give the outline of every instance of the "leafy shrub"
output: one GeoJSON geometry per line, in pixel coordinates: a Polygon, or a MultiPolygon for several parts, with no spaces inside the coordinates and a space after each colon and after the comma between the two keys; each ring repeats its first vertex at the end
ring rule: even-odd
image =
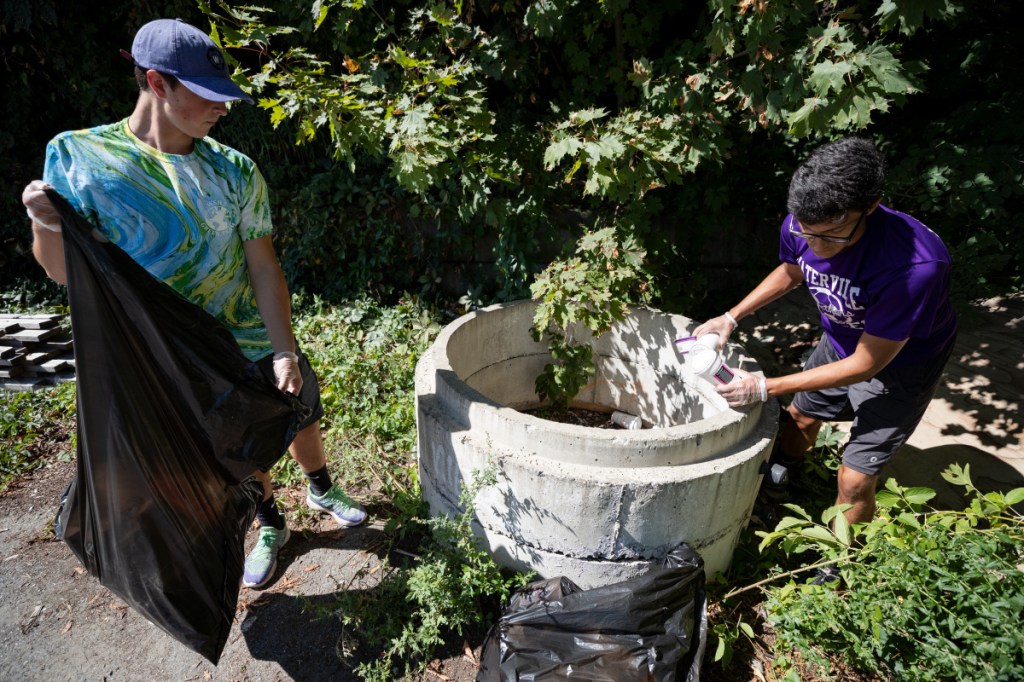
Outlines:
{"type": "Polygon", "coordinates": [[[359,633],[357,639],[373,644],[378,653],[371,662],[362,663],[354,669],[365,680],[384,682],[415,672],[422,672],[450,633],[461,635],[466,627],[487,625],[496,616],[501,604],[507,601],[513,590],[526,584],[530,576],[503,571],[481,547],[471,528],[475,515],[474,499],[481,488],[495,482],[494,472],[476,472],[472,482],[460,492],[461,513],[455,517],[440,516],[424,521],[413,518],[404,519],[404,523],[424,523],[429,530],[413,563],[405,567],[396,567],[385,561],[382,580],[371,593],[339,592],[337,610],[348,630],[359,633]]]}
{"type": "Polygon", "coordinates": [[[553,263],[539,275],[531,288],[534,299],[538,302],[531,332],[536,341],[546,340],[554,362],[547,364],[535,383],[537,393],[541,400],[549,400],[556,410],[564,410],[595,372],[590,339],[599,337],[611,329],[612,325],[623,320],[628,312],[627,301],[643,296],[648,286],[648,278],[642,270],[644,253],[632,235],[619,239],[614,228],[607,227],[586,234],[579,240],[576,255],[553,263]]]}
{"type": "MultiPolygon", "coordinates": [[[[434,313],[413,299],[405,299],[393,306],[386,306],[365,297],[343,305],[328,305],[316,297],[305,303],[297,296],[294,327],[297,340],[318,374],[324,411],[325,445],[332,460],[332,471],[356,485],[363,484],[373,488],[379,480],[387,483],[386,493],[409,488],[415,475],[411,457],[416,443],[414,385],[415,363],[441,328],[434,313]]],[[[282,467],[292,467],[286,459],[282,467]]],[[[291,473],[297,481],[298,471],[291,473]]]]}
{"type": "Polygon", "coordinates": [[[328,169],[306,174],[305,180],[294,192],[278,198],[275,214],[279,226],[277,244],[288,279],[294,286],[334,301],[368,295],[389,298],[397,291],[414,289],[432,257],[431,240],[415,219],[420,213],[419,203],[382,172],[371,173],[372,163],[358,174],[333,163],[328,169]]]}
{"type": "Polygon", "coordinates": [[[374,434],[385,440],[396,440],[400,446],[413,446],[415,420],[413,400],[415,362],[441,328],[430,311],[413,300],[404,300],[395,306],[388,307],[364,297],[346,305],[325,307],[314,299],[310,311],[296,316],[295,331],[300,343],[319,374],[323,386],[321,394],[326,412],[332,416],[327,432],[374,434]]]}
{"type": "MultiPolygon", "coordinates": [[[[214,28],[257,90],[263,109],[237,106],[213,135],[254,157],[269,179],[283,264],[293,287],[341,301],[363,288],[391,298],[403,290],[426,294],[474,289],[478,301],[524,297],[535,275],[568,240],[579,211],[625,224],[646,245],[659,306],[697,315],[719,311],[704,299],[745,293],[771,265],[789,174],[809,145],[853,131],[878,138],[892,167],[887,202],[922,219],[946,239],[957,259],[956,294],[961,300],[1020,286],[1023,261],[1017,251],[1013,208],[1022,198],[1021,71],[1005,58],[1017,45],[1012,3],[953,0],[876,4],[707,0],[703,3],[553,1],[429,6],[405,0],[381,8],[364,2],[283,0],[268,13],[201,3],[214,17],[214,28]]],[[[5,32],[0,48],[5,128],[0,133],[7,192],[0,199],[0,288],[43,281],[43,273],[32,262],[27,224],[16,189],[41,172],[43,146],[56,132],[115,120],[127,114],[137,92],[127,63],[116,55],[151,11],[137,0],[120,0],[104,5],[104,22],[93,22],[88,5],[61,4],[42,0],[0,3],[5,32]],[[38,36],[59,33],[69,24],[77,30],[40,50],[38,36]]],[[[207,27],[193,0],[172,0],[161,11],[207,27]]]]}
{"type": "MultiPolygon", "coordinates": [[[[744,600],[751,604],[750,593],[795,574],[807,574],[808,568],[779,548],[779,543],[758,546],[757,536],[761,532],[746,528],[742,533],[728,576],[718,575],[709,583],[709,600],[711,607],[709,622],[715,645],[713,661],[726,668],[730,665],[738,643],[744,641],[754,642],[756,635],[752,622],[763,620],[762,614],[743,613],[744,600]]],[[[813,450],[803,461],[800,473],[800,486],[792,486],[793,501],[802,504],[804,508],[831,514],[829,505],[822,500],[833,500],[835,495],[835,476],[841,462],[841,446],[847,434],[826,421],[818,432],[813,450]]]]}
{"type": "MultiPolygon", "coordinates": [[[[841,135],[865,131],[886,143],[899,161],[893,184],[899,189],[921,178],[923,169],[950,169],[945,176],[956,187],[974,180],[999,155],[996,147],[966,144],[988,125],[962,115],[947,117],[953,94],[942,87],[946,72],[927,65],[958,57],[991,85],[988,91],[971,90],[960,103],[963,113],[990,99],[1002,81],[995,75],[1013,32],[987,30],[1005,24],[1009,8],[998,3],[977,13],[952,0],[874,5],[710,0],[705,4],[550,1],[519,4],[433,4],[399,0],[383,12],[362,2],[291,2],[276,6],[276,13],[204,4],[220,38],[244,57],[240,77],[250,82],[274,125],[291,123],[296,141],[324,143],[347,168],[386,169],[391,180],[421,201],[372,203],[346,220],[372,227],[385,252],[406,240],[408,221],[427,221],[440,237],[433,247],[441,251],[492,237],[498,297],[519,296],[578,214],[597,216],[648,243],[659,295],[697,304],[706,290],[742,288],[740,280],[756,280],[775,249],[771,244],[754,260],[748,254],[779,225],[790,171],[809,145],[841,135]],[[951,165],[904,151],[920,141],[925,125],[939,138],[982,153],[968,166],[951,165]],[[943,55],[935,55],[936,34],[945,39],[943,55]],[[707,274],[708,266],[724,271],[722,278],[707,274]]],[[[973,240],[933,205],[896,205],[898,209],[922,208],[921,218],[949,238],[953,249],[985,257],[998,278],[1019,270],[1019,259],[1002,252],[1013,240],[1005,221],[978,217],[988,237],[973,240]]],[[[965,193],[971,203],[1013,199],[1019,164],[1011,161],[993,184],[1001,190],[965,193]]],[[[326,182],[345,197],[350,189],[378,185],[353,178],[326,182]]],[[[1003,157],[1019,158],[1018,126],[1001,125],[1010,144],[1003,157]]],[[[976,293],[984,285],[978,268],[963,289],[976,293]]],[[[295,254],[314,256],[324,240],[315,238],[295,254]]],[[[998,112],[1013,111],[1009,94],[999,101],[998,112]]],[[[442,272],[422,273],[436,283],[442,272]]]]}
{"type": "Polygon", "coordinates": [[[768,613],[777,635],[777,650],[793,646],[804,660],[826,673],[831,669],[830,658],[838,657],[854,668],[895,680],[1012,680],[1024,677],[1024,634],[1017,625],[1024,608],[1024,517],[1011,507],[1024,501],[1024,488],[1003,493],[981,493],[971,483],[968,468],[953,464],[943,475],[948,482],[965,487],[971,500],[963,511],[940,511],[925,506],[935,492],[926,488],[903,488],[890,479],[878,496],[879,513],[873,521],[851,529],[838,507],[826,511],[820,525],[795,504],[789,506],[798,516],[782,519],[775,531],[763,534],[762,548],[778,543],[786,553],[815,553],[823,563],[836,563],[847,589],[790,582],[779,588],[769,588],[768,613]]]}
{"type": "Polygon", "coordinates": [[[38,391],[14,392],[0,390],[0,491],[4,490],[13,479],[46,464],[45,456],[53,453],[53,444],[62,443],[66,438],[65,434],[73,427],[75,416],[75,382],[66,382],[52,388],[38,391]]]}

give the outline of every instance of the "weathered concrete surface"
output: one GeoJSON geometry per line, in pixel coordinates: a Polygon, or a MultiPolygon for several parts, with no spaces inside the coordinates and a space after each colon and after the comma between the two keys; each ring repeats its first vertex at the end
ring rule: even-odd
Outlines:
{"type": "MultiPolygon", "coordinates": [[[[709,384],[691,374],[676,356],[673,341],[696,326],[690,319],[641,308],[594,344],[598,374],[577,396],[577,402],[641,415],[647,428],[637,431],[597,429],[545,420],[514,409],[537,405],[533,382],[550,357],[545,347],[529,337],[534,305],[530,302],[492,307],[451,323],[417,366],[417,411],[421,485],[433,514],[458,512],[460,490],[477,470],[494,469],[499,482],[482,490],[475,503],[480,529],[497,561],[514,568],[534,570],[543,577],[566,575],[583,587],[615,582],[643,572],[681,542],[687,542],[703,555],[709,574],[727,568],[740,531],[746,523],[776,431],[776,401],[743,410],[731,410],[709,384]]],[[[755,372],[757,364],[735,347],[726,360],[755,372]]]]}

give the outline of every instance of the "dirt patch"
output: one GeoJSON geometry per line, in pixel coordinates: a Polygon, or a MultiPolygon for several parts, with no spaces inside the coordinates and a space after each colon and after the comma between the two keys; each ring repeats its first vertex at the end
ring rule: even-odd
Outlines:
{"type": "Polygon", "coordinates": [[[617,429],[622,428],[611,421],[612,412],[608,411],[601,411],[579,407],[570,407],[565,410],[556,410],[548,408],[538,408],[522,410],[523,413],[532,415],[545,420],[594,428],[609,429],[617,429]]]}

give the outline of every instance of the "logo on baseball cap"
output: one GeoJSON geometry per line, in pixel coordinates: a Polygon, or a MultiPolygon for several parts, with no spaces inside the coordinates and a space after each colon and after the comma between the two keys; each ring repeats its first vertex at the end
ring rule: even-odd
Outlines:
{"type": "Polygon", "coordinates": [[[241,99],[253,105],[253,99],[239,88],[230,77],[223,53],[208,36],[199,29],[179,19],[160,19],[148,23],[139,29],[134,39],[130,56],[136,65],[144,69],[153,69],[173,76],[192,92],[208,100],[225,102],[241,99]]]}

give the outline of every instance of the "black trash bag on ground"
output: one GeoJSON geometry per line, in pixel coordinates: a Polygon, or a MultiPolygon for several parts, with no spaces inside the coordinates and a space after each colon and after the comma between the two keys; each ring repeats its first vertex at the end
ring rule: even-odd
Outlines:
{"type": "Polygon", "coordinates": [[[254,472],[268,469],[286,450],[309,407],[275,388],[241,352],[229,331],[219,321],[154,277],[82,219],[57,192],[46,192],[61,214],[77,378],[77,475],[62,500],[55,529],[87,569],[110,590],[172,636],[216,664],[224,646],[235,613],[244,560],[244,537],[263,494],[254,472]]]}
{"type": "Polygon", "coordinates": [[[685,543],[669,554],[663,565],[640,577],[584,591],[565,576],[534,582],[517,592],[497,624],[491,630],[484,645],[477,682],[545,682],[565,679],[592,682],[697,682],[706,639],[706,601],[703,559],[685,543]]]}

